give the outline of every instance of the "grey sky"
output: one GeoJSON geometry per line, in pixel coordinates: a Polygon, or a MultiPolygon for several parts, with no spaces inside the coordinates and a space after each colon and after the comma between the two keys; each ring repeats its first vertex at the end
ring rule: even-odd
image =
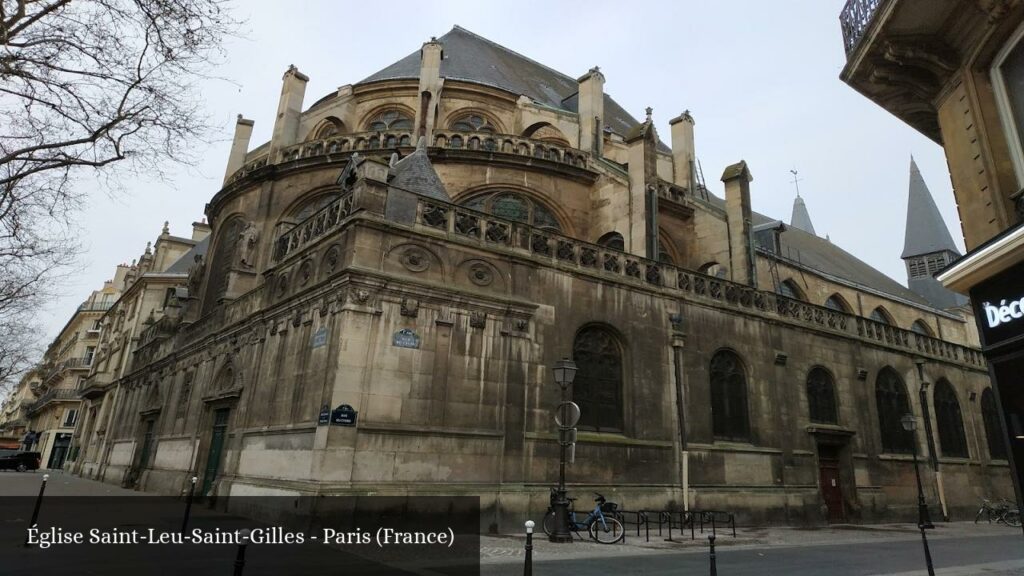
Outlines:
{"type": "Polygon", "coordinates": [[[222,140],[200,150],[201,165],[178,171],[166,182],[143,180],[128,182],[127,193],[112,197],[98,187],[80,221],[86,251],[81,270],[44,312],[46,338],[53,338],[79,303],[113,273],[114,265],[137,258],[168,219],[172,234],[189,236],[191,222],[201,219],[206,201],[219,190],[236,113],[255,120],[253,147],[269,139],[284,71],[292,63],[310,77],[305,106],[343,85],[356,82],[412,52],[432,36],[440,36],[457,24],[568,75],[577,77],[596,64],[606,76],[605,90],[635,117],[643,119],[644,108],[652,105],[659,135],[669,143],[668,120],[689,108],[696,119],[696,149],[708,186],[721,195],[720,172],[729,164],[744,158],[753,174],[752,199],[754,210],[788,221],[794,196],[791,168],[799,169],[801,190],[817,232],[905,285],[906,279],[901,254],[906,213],[909,157],[912,153],[961,251],[962,237],[942,149],[837,79],[845,61],[838,18],[844,0],[671,2],[455,2],[406,1],[345,3],[333,1],[272,2],[240,1],[237,13],[247,20],[244,39],[230,41],[225,65],[215,72],[232,82],[210,81],[204,91],[207,110],[224,128],[222,140]]]}

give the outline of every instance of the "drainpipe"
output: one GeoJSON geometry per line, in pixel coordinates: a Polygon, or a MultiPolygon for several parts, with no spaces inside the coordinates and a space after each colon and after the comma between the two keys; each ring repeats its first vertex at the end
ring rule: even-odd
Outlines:
{"type": "Polygon", "coordinates": [[[679,438],[681,450],[681,477],[684,503],[684,511],[689,511],[690,507],[688,451],[687,446],[687,424],[685,410],[686,404],[683,357],[683,350],[685,343],[684,318],[680,312],[670,315],[670,321],[672,325],[672,335],[671,339],[677,407],[677,420],[679,428],[679,438]]]}
{"type": "Polygon", "coordinates": [[[942,476],[937,458],[935,443],[933,435],[927,392],[929,384],[925,379],[923,371],[923,367],[925,363],[924,359],[919,358],[914,360],[918,373],[918,377],[920,385],[919,392],[920,401],[923,415],[929,460],[935,476],[937,491],[942,511],[944,521],[949,522],[949,517],[942,476]]]}

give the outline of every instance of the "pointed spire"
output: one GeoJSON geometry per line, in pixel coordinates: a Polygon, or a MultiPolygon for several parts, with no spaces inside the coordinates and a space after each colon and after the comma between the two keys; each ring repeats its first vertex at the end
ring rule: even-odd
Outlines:
{"type": "Polygon", "coordinates": [[[959,255],[959,251],[912,156],[911,155],[910,168],[909,190],[904,249],[901,257],[904,258],[949,250],[959,255]]]}
{"type": "Polygon", "coordinates": [[[797,228],[815,236],[816,234],[810,216],[803,198],[798,194],[794,201],[790,224],[792,227],[797,228]]]}

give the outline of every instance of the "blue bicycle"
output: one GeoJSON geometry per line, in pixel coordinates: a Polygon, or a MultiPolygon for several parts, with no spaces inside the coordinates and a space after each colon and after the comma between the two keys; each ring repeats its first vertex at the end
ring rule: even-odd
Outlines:
{"type": "MultiPolygon", "coordinates": [[[[614,544],[624,539],[624,529],[621,523],[614,515],[618,507],[614,502],[609,502],[600,494],[595,492],[595,508],[580,521],[574,509],[575,498],[567,498],[569,505],[570,523],[569,527],[578,537],[581,530],[587,531],[591,539],[604,544],[614,544]]],[[[557,491],[552,487],[550,504],[542,524],[544,532],[549,536],[555,532],[555,506],[557,499],[557,491]]]]}

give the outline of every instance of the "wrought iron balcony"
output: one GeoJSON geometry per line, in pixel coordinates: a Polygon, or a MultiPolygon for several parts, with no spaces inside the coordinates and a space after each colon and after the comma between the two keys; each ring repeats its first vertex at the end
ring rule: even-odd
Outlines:
{"type": "Polygon", "coordinates": [[[113,306],[113,302],[103,302],[99,303],[91,302],[87,302],[80,305],[78,309],[80,311],[105,311],[109,309],[113,306]]]}
{"type": "Polygon", "coordinates": [[[856,49],[871,23],[880,5],[890,0],[848,0],[840,15],[840,22],[844,40],[845,51],[848,57],[856,49]]]}
{"type": "Polygon", "coordinates": [[[47,405],[53,402],[68,401],[79,401],[79,393],[77,389],[51,389],[38,398],[28,409],[29,414],[33,415],[41,411],[47,405]]]}

